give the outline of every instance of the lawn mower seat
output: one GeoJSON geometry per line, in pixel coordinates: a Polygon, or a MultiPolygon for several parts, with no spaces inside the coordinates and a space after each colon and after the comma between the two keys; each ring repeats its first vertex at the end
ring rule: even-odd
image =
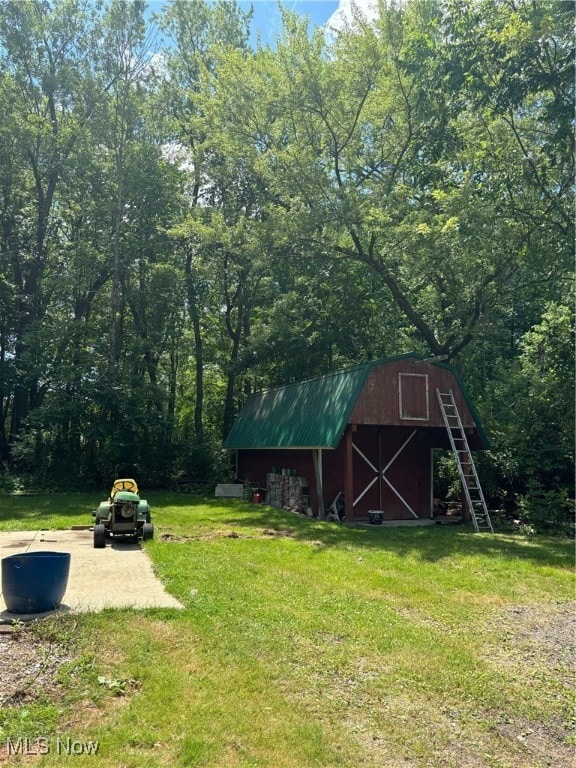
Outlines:
{"type": "Polygon", "coordinates": [[[110,495],[110,499],[113,500],[117,492],[122,491],[128,491],[133,493],[138,494],[138,488],[137,484],[135,480],[126,478],[127,479],[118,479],[114,481],[110,495]]]}

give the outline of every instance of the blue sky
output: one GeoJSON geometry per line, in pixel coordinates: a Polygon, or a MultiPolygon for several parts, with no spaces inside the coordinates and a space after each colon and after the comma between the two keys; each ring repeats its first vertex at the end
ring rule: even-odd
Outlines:
{"type": "MultiPolygon", "coordinates": [[[[254,10],[252,23],[253,37],[259,32],[263,43],[273,45],[281,30],[281,20],[278,3],[274,0],[242,0],[239,3],[243,10],[248,10],[252,4],[254,10]]],[[[296,12],[302,16],[309,17],[311,25],[319,26],[324,25],[331,16],[337,9],[339,4],[338,0],[287,0],[282,4],[287,8],[296,12]]]]}
{"type": "MultiPolygon", "coordinates": [[[[239,5],[244,10],[248,10],[252,5],[254,10],[252,22],[252,41],[254,44],[259,33],[264,45],[268,44],[273,45],[281,30],[281,19],[277,0],[239,0],[239,5]]],[[[311,25],[323,26],[338,8],[341,0],[284,0],[283,5],[305,17],[309,17],[311,25]]],[[[163,4],[163,0],[148,1],[148,13],[159,12],[163,4]]]]}

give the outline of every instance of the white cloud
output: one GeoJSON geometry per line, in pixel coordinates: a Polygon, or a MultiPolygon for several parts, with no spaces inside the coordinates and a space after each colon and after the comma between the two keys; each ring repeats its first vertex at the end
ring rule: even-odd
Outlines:
{"type": "Polygon", "coordinates": [[[378,4],[377,0],[339,0],[339,6],[326,23],[325,27],[328,32],[336,33],[348,25],[352,24],[354,20],[354,12],[357,11],[369,22],[374,20],[378,13],[378,4]]]}

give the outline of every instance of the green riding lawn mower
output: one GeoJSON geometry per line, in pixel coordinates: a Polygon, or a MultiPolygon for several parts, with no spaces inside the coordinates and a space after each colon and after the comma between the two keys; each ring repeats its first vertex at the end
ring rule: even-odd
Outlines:
{"type": "Polygon", "coordinates": [[[154,527],[151,521],[150,507],[147,501],[139,498],[137,483],[132,479],[119,479],[114,481],[108,501],[100,503],[97,509],[92,513],[95,519],[93,539],[94,548],[105,548],[107,538],[122,538],[129,537],[136,541],[153,539],[154,527]]]}

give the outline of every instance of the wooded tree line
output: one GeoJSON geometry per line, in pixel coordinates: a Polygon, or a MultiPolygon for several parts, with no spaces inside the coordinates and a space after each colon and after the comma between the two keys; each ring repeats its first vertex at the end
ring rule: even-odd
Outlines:
{"type": "Polygon", "coordinates": [[[489,492],[499,504],[543,505],[565,516],[565,497],[573,494],[573,181],[574,175],[573,4],[554,0],[409,0],[405,3],[382,2],[376,22],[361,19],[340,33],[309,32],[306,21],[285,10],[276,48],[249,45],[251,17],[232,0],[170,0],[159,17],[149,20],[143,0],[4,0],[0,6],[0,454],[5,485],[18,475],[55,486],[105,482],[122,467],[131,466],[147,485],[168,485],[179,472],[211,482],[226,463],[220,444],[248,392],[409,350],[445,356],[459,368],[492,437],[492,453],[481,462],[489,492]]]}

